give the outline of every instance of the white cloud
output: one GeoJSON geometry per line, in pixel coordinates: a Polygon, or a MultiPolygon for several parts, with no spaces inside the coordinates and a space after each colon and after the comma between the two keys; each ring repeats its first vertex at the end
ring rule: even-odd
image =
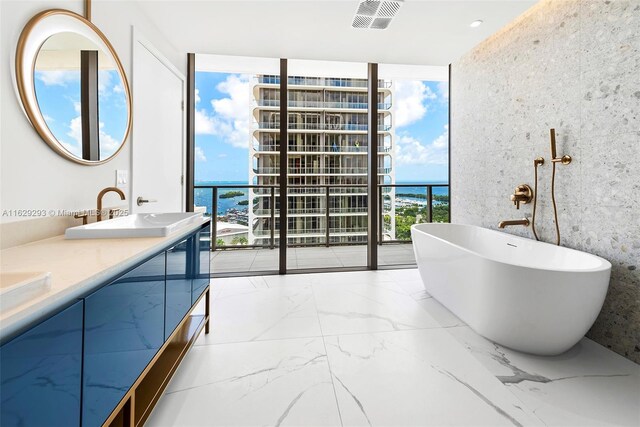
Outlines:
{"type": "Polygon", "coordinates": [[[438,89],[439,96],[441,101],[444,103],[448,102],[449,98],[449,86],[448,82],[439,82],[437,87],[438,89]]]}
{"type": "Polygon", "coordinates": [[[99,136],[100,154],[100,158],[103,159],[107,158],[114,154],[116,150],[120,147],[121,143],[120,141],[108,134],[103,130],[104,124],[103,122],[99,122],[99,136]]]}
{"type": "Polygon", "coordinates": [[[42,70],[35,73],[37,79],[43,82],[47,86],[65,86],[69,83],[79,81],[80,79],[80,75],[79,71],[59,70],[42,70]]]}
{"type": "MultiPolygon", "coordinates": [[[[67,135],[72,141],[60,141],[64,147],[66,149],[78,157],[82,157],[82,126],[81,115],[72,119],[69,124],[67,135]]],[[[99,129],[100,158],[104,159],[111,156],[121,146],[121,141],[104,132],[104,122],[99,122],[99,129]]]]}
{"type": "Polygon", "coordinates": [[[98,73],[98,91],[100,95],[109,96],[112,83],[112,78],[113,76],[111,71],[107,70],[100,70],[98,73]]]}
{"type": "Polygon", "coordinates": [[[74,118],[73,118],[69,124],[69,132],[67,132],[67,136],[71,137],[71,142],[67,141],[61,141],[61,142],[65,149],[73,154],[78,157],[82,157],[82,126],[81,117],[79,116],[74,118]]]}
{"type": "Polygon", "coordinates": [[[207,112],[204,110],[196,110],[195,115],[195,134],[212,135],[216,135],[214,127],[214,122],[213,118],[208,116],[207,112]]]}
{"type": "Polygon", "coordinates": [[[205,162],[208,160],[207,159],[204,152],[201,147],[197,146],[195,148],[195,160],[201,162],[205,162]]]}
{"type": "Polygon", "coordinates": [[[201,99],[199,95],[199,89],[195,89],[195,100],[196,106],[200,101],[201,99]]]}
{"type": "Polygon", "coordinates": [[[448,164],[448,125],[445,125],[444,132],[429,144],[426,144],[410,135],[406,134],[398,136],[396,146],[396,160],[400,166],[402,164],[408,165],[425,164],[448,164]]]}
{"type": "Polygon", "coordinates": [[[122,85],[120,84],[116,84],[115,86],[114,84],[113,91],[115,93],[124,93],[124,90],[122,85]]]}
{"type": "Polygon", "coordinates": [[[395,106],[394,117],[395,120],[394,125],[396,129],[413,123],[421,119],[427,112],[429,101],[437,99],[437,95],[427,86],[422,81],[406,80],[399,80],[394,82],[394,101],[395,106]]]}
{"type": "Polygon", "coordinates": [[[226,158],[227,156],[227,154],[225,153],[221,153],[216,157],[221,158],[226,158]]]}
{"type": "Polygon", "coordinates": [[[222,82],[217,85],[218,92],[226,93],[228,97],[211,100],[213,114],[209,115],[205,109],[197,110],[195,120],[196,133],[220,136],[227,143],[238,148],[248,148],[250,143],[251,123],[251,110],[252,104],[250,75],[230,75],[222,82]]]}

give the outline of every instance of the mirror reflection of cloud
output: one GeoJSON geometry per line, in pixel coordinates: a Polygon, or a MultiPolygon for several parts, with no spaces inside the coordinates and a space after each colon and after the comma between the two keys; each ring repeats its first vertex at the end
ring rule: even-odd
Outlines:
{"type": "MultiPolygon", "coordinates": [[[[80,109],[80,75],[78,70],[44,70],[35,72],[36,95],[41,112],[46,123],[52,133],[65,149],[78,158],[82,156],[82,139],[80,109]]],[[[128,107],[122,81],[116,70],[100,70],[98,76],[99,104],[98,108],[100,121],[99,126],[100,158],[104,159],[111,156],[118,149],[126,131],[127,121],[126,114],[128,107]]]]}
{"type": "Polygon", "coordinates": [[[45,86],[66,86],[70,83],[79,83],[80,79],[80,70],[40,70],[35,72],[35,76],[37,80],[41,81],[45,86]]]}

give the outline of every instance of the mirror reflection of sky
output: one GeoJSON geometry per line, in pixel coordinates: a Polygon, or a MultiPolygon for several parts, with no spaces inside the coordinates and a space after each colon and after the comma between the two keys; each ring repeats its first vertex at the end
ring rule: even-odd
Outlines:
{"type": "MultiPolygon", "coordinates": [[[[36,95],[41,112],[49,129],[65,149],[77,157],[82,158],[82,134],[80,113],[80,70],[36,70],[34,82],[36,95]]],[[[105,159],[113,155],[120,145],[126,132],[128,108],[122,80],[117,70],[100,70],[98,74],[99,95],[98,100],[99,122],[100,160],[105,159]]]]}
{"type": "MultiPolygon", "coordinates": [[[[254,75],[210,72],[196,72],[196,130],[195,181],[248,181],[249,159],[249,148],[253,141],[252,132],[258,126],[253,123],[253,95],[254,75]]],[[[414,80],[395,80],[393,89],[394,141],[395,159],[394,168],[397,182],[448,182],[448,86],[446,82],[438,82],[414,80]]]]}

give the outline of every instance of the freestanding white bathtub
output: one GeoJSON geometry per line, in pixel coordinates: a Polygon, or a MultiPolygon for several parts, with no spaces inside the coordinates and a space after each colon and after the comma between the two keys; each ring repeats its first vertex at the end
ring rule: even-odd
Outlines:
{"type": "Polygon", "coordinates": [[[593,324],[602,307],[609,283],[611,264],[602,258],[586,253],[475,226],[439,223],[413,225],[411,230],[416,260],[426,291],[481,335],[497,343],[520,351],[541,355],[556,355],[568,350],[580,340],[593,324]]]}

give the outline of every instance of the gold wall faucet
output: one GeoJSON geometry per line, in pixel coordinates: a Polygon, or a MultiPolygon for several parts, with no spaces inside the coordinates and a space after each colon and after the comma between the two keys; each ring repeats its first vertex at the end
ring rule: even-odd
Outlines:
{"type": "Polygon", "coordinates": [[[520,220],[508,220],[500,221],[498,225],[499,228],[502,229],[508,226],[521,225],[527,227],[531,224],[530,223],[529,219],[525,218],[524,218],[520,220]]]}
{"type": "Polygon", "coordinates": [[[530,186],[526,184],[519,184],[515,189],[514,194],[510,195],[510,199],[518,210],[520,207],[520,203],[529,204],[533,198],[534,193],[530,186]]]}
{"type": "Polygon", "coordinates": [[[125,200],[125,195],[119,188],[115,187],[107,187],[100,191],[97,197],[97,221],[101,221],[102,219],[102,200],[105,194],[109,192],[114,192],[120,195],[121,200],[125,200]]]}

